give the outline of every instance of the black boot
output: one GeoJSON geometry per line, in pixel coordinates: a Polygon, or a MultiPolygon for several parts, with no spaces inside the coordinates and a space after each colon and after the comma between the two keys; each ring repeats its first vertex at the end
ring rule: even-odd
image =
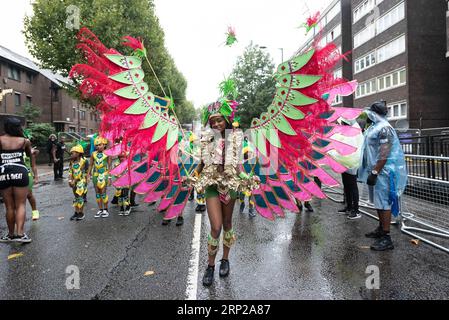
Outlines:
{"type": "Polygon", "coordinates": [[[304,205],[307,210],[307,212],[314,212],[314,211],[310,203],[308,202],[306,202],[305,205],[304,205]]]}
{"type": "Polygon", "coordinates": [[[208,286],[212,285],[214,278],[214,270],[215,266],[208,266],[203,277],[203,284],[204,286],[208,286]]]}
{"type": "Polygon", "coordinates": [[[391,238],[389,234],[385,234],[377,240],[376,241],[370,248],[375,251],[382,251],[395,249],[394,248],[391,238]]]}
{"type": "Polygon", "coordinates": [[[229,273],[230,269],[229,260],[225,259],[222,259],[221,262],[219,272],[219,276],[222,277],[227,277],[229,273]]]}
{"type": "Polygon", "coordinates": [[[176,226],[182,226],[184,222],[184,220],[182,216],[178,216],[176,224],[176,226]]]}

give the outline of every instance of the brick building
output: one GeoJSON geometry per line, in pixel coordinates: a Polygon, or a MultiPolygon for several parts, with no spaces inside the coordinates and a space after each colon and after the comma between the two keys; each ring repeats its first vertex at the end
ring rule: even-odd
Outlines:
{"type": "Polygon", "coordinates": [[[78,101],[69,96],[67,92],[63,89],[63,85],[68,83],[68,79],[65,78],[48,70],[41,69],[30,60],[13,52],[6,48],[0,46],[0,90],[12,89],[12,93],[6,95],[1,102],[0,107],[0,115],[16,115],[21,113],[27,104],[31,104],[41,109],[41,117],[35,122],[44,123],[52,123],[58,132],[74,132],[86,135],[96,132],[99,124],[99,117],[78,101]]]}

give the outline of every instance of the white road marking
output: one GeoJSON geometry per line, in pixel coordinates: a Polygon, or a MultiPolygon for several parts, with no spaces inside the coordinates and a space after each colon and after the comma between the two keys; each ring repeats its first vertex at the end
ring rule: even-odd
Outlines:
{"type": "Polygon", "coordinates": [[[187,281],[186,296],[187,300],[197,300],[197,286],[198,278],[199,262],[200,244],[201,230],[202,218],[202,214],[196,214],[195,217],[193,237],[192,242],[191,257],[189,265],[189,269],[187,281]]]}

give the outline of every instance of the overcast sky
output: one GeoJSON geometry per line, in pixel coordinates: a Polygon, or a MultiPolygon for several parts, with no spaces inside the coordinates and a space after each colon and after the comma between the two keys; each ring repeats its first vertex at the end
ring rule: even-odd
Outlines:
{"type": "MultiPolygon", "coordinates": [[[[297,27],[306,20],[309,14],[326,7],[332,0],[214,0],[154,0],[158,17],[165,32],[166,46],[173,57],[179,69],[184,75],[188,81],[187,97],[198,107],[216,99],[218,94],[217,86],[222,79],[231,72],[237,57],[242,54],[244,49],[251,41],[261,46],[266,46],[277,66],[281,61],[281,52],[279,48],[283,48],[285,60],[290,56],[303,44],[305,31],[297,27]],[[225,34],[229,25],[233,26],[236,30],[238,43],[231,48],[224,46],[225,34]]],[[[32,14],[30,0],[16,0],[7,4],[9,13],[0,19],[0,44],[22,55],[32,58],[27,51],[21,31],[23,27],[23,19],[26,14],[32,14]]]]}

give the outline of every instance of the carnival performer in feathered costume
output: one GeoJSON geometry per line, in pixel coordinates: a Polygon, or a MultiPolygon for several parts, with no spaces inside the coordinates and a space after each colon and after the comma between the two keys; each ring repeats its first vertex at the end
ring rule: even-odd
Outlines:
{"type": "Polygon", "coordinates": [[[152,66],[142,42],[127,36],[125,44],[135,49],[133,55],[126,56],[113,49],[107,49],[88,29],[81,29],[79,36],[80,43],[78,47],[85,53],[87,64],[74,65],[70,75],[82,81],[80,89],[84,96],[101,98],[97,109],[102,113],[101,134],[112,141],[123,136],[122,145],[115,146],[106,152],[113,157],[125,151],[130,152],[128,158],[110,173],[118,177],[114,184],[118,187],[134,186],[137,193],[145,194],[145,201],[150,202],[161,199],[158,209],[165,212],[165,219],[173,219],[181,214],[194,184],[198,192],[206,192],[212,228],[208,241],[209,265],[202,283],[206,285],[212,284],[215,257],[218,248],[222,224],[224,228],[224,252],[220,275],[225,276],[229,271],[229,262],[225,260],[236,237],[230,220],[235,199],[239,192],[252,192],[252,199],[259,214],[272,221],[276,216],[284,217],[284,211],[299,212],[295,201],[309,201],[313,197],[326,198],[324,194],[314,181],[315,176],[325,185],[337,187],[338,183],[325,169],[340,173],[348,169],[327,154],[333,149],[344,156],[355,152],[356,148],[330,138],[337,133],[347,136],[356,136],[361,130],[348,126],[342,126],[335,123],[338,118],[356,119],[362,110],[350,108],[337,108],[330,105],[335,95],[348,95],[353,93],[357,84],[333,77],[333,69],[342,56],[335,45],[331,43],[322,48],[314,47],[297,55],[279,66],[275,76],[277,82],[275,97],[267,112],[252,121],[248,136],[254,155],[246,161],[243,157],[243,132],[232,127],[232,118],[236,105],[229,82],[225,82],[220,100],[209,105],[203,115],[203,124],[208,126],[201,138],[201,156],[197,157],[179,147],[178,134],[182,129],[177,117],[172,99],[168,97],[159,97],[150,92],[144,80],[145,75],[141,67],[143,58],[152,66]]]}

